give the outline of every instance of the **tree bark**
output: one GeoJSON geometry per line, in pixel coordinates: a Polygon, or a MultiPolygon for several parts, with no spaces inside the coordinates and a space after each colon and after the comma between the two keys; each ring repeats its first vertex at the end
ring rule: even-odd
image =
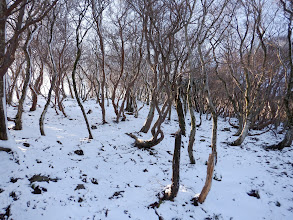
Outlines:
{"type": "Polygon", "coordinates": [[[31,62],[30,49],[29,49],[31,41],[33,38],[33,34],[34,34],[36,30],[36,26],[35,28],[32,32],[28,27],[28,32],[27,39],[23,48],[24,54],[25,54],[26,66],[25,73],[26,71],[24,83],[23,85],[21,99],[20,97],[17,114],[15,118],[15,125],[14,129],[17,130],[22,130],[22,120],[23,106],[26,96],[29,85],[31,78],[31,62]]]}
{"type": "Polygon", "coordinates": [[[207,170],[207,175],[205,184],[200,194],[198,201],[202,204],[205,200],[211,188],[212,180],[214,169],[214,159],[215,157],[213,153],[209,155],[207,170]]]}
{"type": "Polygon", "coordinates": [[[53,54],[51,45],[53,40],[53,30],[56,18],[55,14],[53,14],[53,19],[51,25],[49,42],[48,42],[50,61],[51,59],[52,69],[53,75],[50,88],[48,94],[47,100],[41,115],[39,120],[39,124],[40,132],[42,136],[45,136],[44,127],[44,122],[45,116],[47,112],[48,108],[50,104],[52,92],[55,86],[55,85],[57,78],[57,72],[53,54]]]}
{"type": "Polygon", "coordinates": [[[147,133],[149,130],[151,126],[154,116],[155,109],[153,101],[151,101],[148,115],[143,126],[140,131],[140,132],[147,133]]]}
{"type": "Polygon", "coordinates": [[[176,132],[175,137],[175,142],[173,158],[172,165],[172,182],[171,186],[170,191],[165,193],[164,196],[163,200],[173,200],[177,195],[179,190],[180,182],[180,159],[181,141],[181,137],[182,133],[180,129],[179,131],[176,132]]]}
{"type": "Polygon", "coordinates": [[[8,140],[8,136],[7,121],[6,107],[5,90],[5,76],[0,76],[0,140],[8,140]]]}
{"type": "Polygon", "coordinates": [[[248,134],[248,132],[250,128],[251,123],[251,119],[250,117],[252,116],[248,116],[245,122],[244,126],[240,135],[236,140],[231,143],[231,146],[237,146],[241,145],[247,136],[248,134]]]}
{"type": "MultiPolygon", "coordinates": [[[[7,117],[6,112],[6,107],[5,80],[5,76],[6,70],[5,73],[1,74],[0,77],[0,140],[8,140],[7,117]]],[[[5,16],[6,4],[6,0],[0,0],[0,51],[0,67],[4,66],[4,61],[6,42],[6,21],[7,17],[5,16]]]]}

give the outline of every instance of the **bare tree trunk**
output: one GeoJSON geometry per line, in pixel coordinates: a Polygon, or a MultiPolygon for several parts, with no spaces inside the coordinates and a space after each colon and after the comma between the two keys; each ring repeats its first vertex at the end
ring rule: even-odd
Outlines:
{"type": "Polygon", "coordinates": [[[56,65],[55,63],[51,45],[53,40],[53,30],[56,19],[56,16],[54,12],[53,14],[53,18],[50,29],[50,38],[48,43],[50,60],[51,60],[52,68],[53,75],[50,88],[48,94],[47,100],[41,115],[39,121],[40,132],[42,136],[45,136],[44,127],[44,122],[45,116],[47,112],[48,108],[50,104],[52,93],[53,89],[54,89],[57,78],[57,74],[56,65]]]}
{"type": "Polygon", "coordinates": [[[8,140],[8,136],[7,121],[6,107],[5,90],[5,76],[1,77],[0,78],[0,140],[8,140]]]}
{"type": "Polygon", "coordinates": [[[76,43],[77,51],[75,61],[73,67],[72,74],[72,78],[73,88],[77,102],[82,112],[84,119],[86,123],[87,128],[89,135],[89,139],[93,139],[90,126],[87,118],[86,113],[80,100],[77,89],[75,77],[76,72],[78,63],[81,57],[81,44],[89,29],[88,27],[84,33],[81,33],[81,27],[83,18],[84,18],[88,7],[86,5],[85,8],[79,15],[79,18],[78,23],[76,29],[76,43]]]}
{"type": "Polygon", "coordinates": [[[40,73],[34,85],[34,86],[31,87],[32,97],[32,105],[30,109],[30,111],[35,111],[37,106],[38,98],[38,94],[40,93],[40,89],[43,82],[43,64],[41,64],[41,68],[40,73]]]}
{"type": "Polygon", "coordinates": [[[231,146],[237,146],[241,145],[247,136],[251,125],[251,116],[249,115],[246,120],[244,126],[240,135],[236,140],[231,143],[231,146]]]}
{"type": "Polygon", "coordinates": [[[178,90],[176,97],[176,109],[178,117],[179,125],[181,132],[181,133],[184,137],[186,134],[184,113],[183,110],[182,103],[179,96],[179,92],[178,90]]]}
{"type": "Polygon", "coordinates": [[[196,127],[196,118],[194,114],[194,111],[191,98],[191,82],[192,82],[190,78],[187,93],[188,107],[190,115],[191,121],[191,127],[189,139],[188,146],[188,153],[190,161],[191,164],[195,164],[195,160],[193,154],[193,146],[195,141],[196,127]]]}
{"type": "Polygon", "coordinates": [[[195,160],[193,154],[193,146],[195,141],[196,127],[196,120],[192,103],[192,92],[193,76],[195,68],[194,62],[192,58],[192,53],[188,38],[187,29],[188,26],[186,24],[185,29],[185,39],[188,51],[188,55],[189,66],[190,70],[189,77],[187,92],[187,97],[186,97],[188,105],[189,112],[191,120],[191,127],[189,139],[188,148],[188,153],[190,161],[191,164],[195,164],[195,160]]]}
{"type": "MultiPolygon", "coordinates": [[[[0,74],[0,140],[8,140],[7,117],[6,112],[6,106],[5,79],[5,73],[1,73],[3,74],[0,74]]],[[[5,14],[6,4],[6,0],[0,0],[0,51],[0,66],[2,67],[4,64],[5,49],[6,43],[6,18],[5,14]]]]}
{"type": "Polygon", "coordinates": [[[153,101],[151,101],[148,115],[144,124],[140,131],[140,132],[147,133],[149,130],[151,126],[154,116],[155,109],[153,101]]]}
{"type": "Polygon", "coordinates": [[[12,103],[13,93],[17,83],[18,76],[19,76],[22,69],[23,63],[25,62],[23,62],[19,65],[18,65],[16,70],[15,71],[14,73],[13,71],[13,81],[11,87],[10,85],[9,93],[7,95],[7,103],[8,105],[12,105],[12,103]]]}
{"type": "Polygon", "coordinates": [[[35,28],[32,32],[29,28],[26,42],[23,48],[24,54],[25,54],[26,64],[26,71],[25,78],[23,86],[21,98],[20,97],[17,114],[15,118],[15,130],[22,130],[22,120],[23,106],[26,96],[28,88],[31,78],[31,60],[29,47],[34,34],[37,30],[36,26],[35,28]]]}
{"type": "Polygon", "coordinates": [[[71,98],[73,99],[74,98],[73,91],[72,90],[70,81],[68,76],[66,74],[66,77],[69,89],[71,98]]]}
{"type": "Polygon", "coordinates": [[[175,137],[175,142],[173,158],[172,167],[172,182],[171,186],[170,191],[165,193],[164,196],[163,200],[173,200],[177,195],[179,190],[180,182],[180,159],[181,141],[181,137],[182,133],[180,129],[179,131],[176,132],[175,137]]]}
{"type": "Polygon", "coordinates": [[[214,169],[214,161],[215,155],[214,157],[213,153],[209,155],[207,170],[207,175],[205,184],[200,194],[198,201],[201,203],[203,203],[205,200],[211,188],[212,180],[214,169]]]}
{"type": "Polygon", "coordinates": [[[283,140],[275,146],[269,147],[276,149],[281,150],[286,147],[290,147],[292,145],[293,137],[293,68],[292,47],[292,32],[293,10],[293,6],[292,2],[287,6],[286,2],[284,0],[280,0],[283,7],[284,12],[285,12],[289,15],[288,18],[288,26],[287,33],[288,47],[289,67],[289,73],[287,81],[287,88],[286,93],[284,98],[284,102],[287,119],[288,121],[287,130],[283,140]]]}

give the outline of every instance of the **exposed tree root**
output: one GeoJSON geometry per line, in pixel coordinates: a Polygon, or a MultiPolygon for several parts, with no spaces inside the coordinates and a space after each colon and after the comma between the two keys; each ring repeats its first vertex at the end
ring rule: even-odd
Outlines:
{"type": "Polygon", "coordinates": [[[135,139],[135,141],[134,145],[139,148],[150,148],[155,146],[161,142],[163,140],[164,136],[163,132],[160,132],[160,137],[158,138],[152,137],[151,139],[147,140],[143,140],[139,138],[135,135],[131,133],[125,133],[129,136],[134,139],[135,139]]]}
{"type": "Polygon", "coordinates": [[[11,149],[10,148],[0,147],[0,151],[3,151],[9,153],[11,152],[11,149]]]}

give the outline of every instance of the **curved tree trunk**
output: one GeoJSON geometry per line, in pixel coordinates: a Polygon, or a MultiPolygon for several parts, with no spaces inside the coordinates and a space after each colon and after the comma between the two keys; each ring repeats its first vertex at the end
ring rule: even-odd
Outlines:
{"type": "Polygon", "coordinates": [[[151,126],[154,116],[155,109],[153,101],[151,101],[148,115],[143,126],[140,131],[140,132],[147,133],[149,130],[151,126]]]}
{"type": "Polygon", "coordinates": [[[43,64],[42,62],[41,67],[40,73],[39,75],[34,85],[34,86],[31,87],[32,97],[32,105],[30,109],[30,111],[35,111],[37,106],[38,100],[38,94],[40,93],[40,89],[43,82],[43,64]]]}
{"type": "Polygon", "coordinates": [[[80,108],[82,112],[84,119],[86,123],[87,128],[89,135],[89,139],[93,139],[93,138],[90,127],[85,111],[79,97],[76,85],[75,77],[77,66],[79,60],[81,55],[81,51],[78,44],[78,49],[77,54],[74,65],[72,73],[73,91],[74,89],[75,97],[80,108]]]}
{"type": "Polygon", "coordinates": [[[50,38],[48,43],[50,60],[51,60],[52,68],[53,75],[50,88],[48,94],[47,100],[41,115],[39,120],[39,124],[40,132],[42,136],[45,136],[44,127],[44,122],[45,116],[47,112],[48,108],[50,104],[52,93],[53,89],[54,89],[57,78],[57,74],[56,65],[55,63],[51,45],[53,40],[53,29],[55,22],[56,18],[55,14],[53,14],[53,18],[50,29],[50,38]]]}
{"type": "Polygon", "coordinates": [[[247,136],[251,125],[251,116],[249,115],[246,120],[244,126],[240,135],[236,140],[231,143],[231,146],[237,146],[241,145],[247,136]]]}
{"type": "Polygon", "coordinates": [[[82,21],[85,16],[85,14],[87,10],[87,7],[84,11],[83,10],[79,16],[79,18],[78,23],[75,32],[76,30],[76,43],[77,51],[75,61],[73,67],[72,74],[72,78],[73,88],[77,102],[82,112],[84,119],[85,120],[89,136],[89,139],[93,139],[93,138],[88,120],[83,106],[80,100],[77,89],[75,77],[78,63],[81,57],[81,44],[84,38],[87,33],[88,29],[83,33],[80,32],[82,32],[81,29],[82,21]]]}
{"type": "Polygon", "coordinates": [[[25,78],[23,86],[21,98],[20,97],[17,114],[15,118],[15,130],[22,130],[22,120],[23,106],[26,96],[28,88],[31,78],[31,60],[30,53],[29,49],[31,41],[33,38],[34,33],[36,32],[36,28],[32,31],[31,32],[28,28],[28,34],[27,39],[23,48],[24,54],[25,54],[26,66],[26,71],[25,78]]]}
{"type": "Polygon", "coordinates": [[[188,153],[190,161],[191,164],[195,164],[195,160],[193,154],[193,146],[195,141],[196,127],[196,119],[194,113],[192,102],[192,96],[191,91],[192,93],[193,76],[195,68],[194,62],[192,58],[192,51],[190,46],[187,32],[187,28],[188,26],[186,24],[185,29],[185,39],[188,51],[189,56],[188,57],[190,71],[189,76],[189,78],[186,97],[189,111],[190,116],[191,120],[191,127],[189,139],[188,148],[188,153]]]}

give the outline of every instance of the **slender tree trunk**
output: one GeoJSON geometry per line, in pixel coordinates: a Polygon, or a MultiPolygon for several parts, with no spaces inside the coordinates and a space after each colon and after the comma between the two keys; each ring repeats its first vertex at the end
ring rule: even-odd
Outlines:
{"type": "Polygon", "coordinates": [[[22,130],[22,120],[23,106],[26,96],[29,85],[31,78],[31,65],[30,48],[29,50],[31,40],[33,39],[33,36],[36,30],[36,29],[32,31],[28,29],[28,33],[26,42],[23,48],[24,54],[25,54],[26,66],[26,71],[25,78],[22,90],[22,94],[20,99],[19,102],[17,114],[15,118],[15,130],[22,130]]]}
{"type": "Polygon", "coordinates": [[[86,123],[87,128],[89,135],[89,139],[93,139],[93,138],[90,127],[85,111],[79,97],[76,85],[75,77],[77,66],[78,63],[81,56],[81,51],[78,44],[78,49],[77,54],[74,65],[72,73],[73,88],[75,95],[75,97],[80,108],[82,112],[84,119],[86,123]]]}
{"type": "Polygon", "coordinates": [[[186,135],[185,122],[184,114],[183,110],[182,103],[179,96],[179,92],[177,92],[176,98],[175,102],[176,100],[176,109],[178,117],[179,125],[181,132],[181,133],[184,137],[186,135]]]}
{"type": "Polygon", "coordinates": [[[5,76],[1,77],[0,78],[0,140],[8,140],[8,136],[7,121],[6,107],[5,90],[5,76]]]}
{"type": "Polygon", "coordinates": [[[193,148],[195,140],[196,128],[196,118],[194,114],[194,111],[191,98],[191,79],[188,81],[190,81],[188,86],[187,95],[188,107],[191,120],[191,127],[189,139],[188,146],[188,153],[190,161],[191,164],[195,164],[195,160],[193,154],[193,148]]]}
{"type": "Polygon", "coordinates": [[[288,84],[287,87],[286,93],[284,98],[284,102],[287,119],[288,122],[287,129],[286,133],[283,140],[279,143],[276,145],[271,147],[271,148],[281,150],[286,147],[290,147],[292,145],[293,137],[293,68],[292,47],[292,27],[293,15],[292,4],[290,9],[286,8],[286,3],[283,1],[281,2],[283,6],[285,11],[290,14],[287,33],[288,47],[289,67],[290,65],[289,71],[289,75],[287,81],[288,84]]]}
{"type": "MultiPolygon", "coordinates": [[[[5,76],[6,72],[4,73],[0,73],[0,140],[8,140],[7,118],[6,111],[6,94],[5,89],[6,91],[5,84],[5,76]]],[[[1,68],[4,64],[4,59],[6,43],[6,19],[7,19],[5,15],[6,4],[6,0],[0,0],[0,51],[0,66],[1,68]]]]}
{"type": "Polygon", "coordinates": [[[9,92],[7,96],[7,103],[8,105],[12,105],[13,93],[17,83],[18,76],[19,76],[22,69],[23,63],[23,61],[17,68],[13,75],[14,75],[13,77],[13,81],[11,86],[10,87],[9,92]]]}
{"type": "Polygon", "coordinates": [[[52,93],[54,89],[56,82],[57,78],[57,74],[56,65],[55,63],[51,45],[53,40],[53,28],[55,23],[56,17],[54,13],[53,18],[53,20],[51,24],[50,34],[50,38],[48,43],[50,60],[51,60],[52,68],[53,75],[50,88],[48,94],[47,100],[41,115],[39,121],[40,132],[42,136],[45,136],[44,127],[44,122],[45,116],[47,112],[48,108],[50,104],[52,93]]]}
{"type": "Polygon", "coordinates": [[[172,165],[172,182],[171,187],[169,192],[165,193],[163,200],[173,200],[177,195],[179,190],[180,182],[180,159],[181,141],[181,137],[182,133],[180,129],[179,131],[176,132],[175,137],[175,142],[173,158],[172,165]]]}
{"type": "Polygon", "coordinates": [[[192,103],[192,92],[193,76],[195,68],[194,62],[192,58],[192,51],[190,46],[188,37],[187,32],[187,24],[185,27],[185,38],[188,50],[189,56],[188,55],[189,66],[190,70],[189,77],[187,92],[187,97],[186,97],[188,105],[189,112],[191,120],[191,128],[189,138],[188,149],[188,153],[190,161],[191,164],[195,164],[195,160],[193,154],[193,146],[195,141],[196,127],[196,118],[194,114],[194,111],[192,103]]]}

